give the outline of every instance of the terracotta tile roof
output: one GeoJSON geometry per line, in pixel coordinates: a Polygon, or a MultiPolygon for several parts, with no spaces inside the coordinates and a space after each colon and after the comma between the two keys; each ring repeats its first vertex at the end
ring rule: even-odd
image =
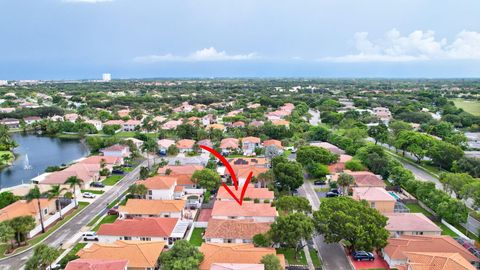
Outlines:
{"type": "Polygon", "coordinates": [[[157,144],[159,147],[168,149],[168,147],[176,143],[174,142],[176,141],[169,139],[162,139],[157,141],[157,144]]]}
{"type": "Polygon", "coordinates": [[[220,147],[221,149],[225,149],[229,148],[234,149],[239,148],[239,140],[235,138],[225,138],[221,140],[220,147]]]}
{"type": "MultiPolygon", "coordinates": [[[[19,200],[1,209],[0,210],[0,222],[12,219],[16,217],[23,216],[32,216],[35,218],[38,213],[38,209],[37,200],[33,200],[29,202],[25,200],[19,200]]],[[[55,203],[55,201],[46,199],[40,199],[40,204],[42,209],[50,206],[55,203]]]]}
{"type": "Polygon", "coordinates": [[[102,224],[99,228],[97,234],[100,235],[123,236],[142,237],[142,236],[149,237],[169,237],[173,231],[178,221],[178,218],[136,218],[132,219],[117,219],[114,223],[106,224],[102,224]]]}
{"type": "Polygon", "coordinates": [[[281,125],[284,126],[288,126],[290,122],[286,120],[280,119],[278,120],[272,120],[273,125],[277,125],[277,126],[281,125]]]}
{"type": "MultiPolygon", "coordinates": [[[[270,254],[276,255],[276,252],[274,248],[264,248],[254,247],[253,244],[231,244],[209,243],[203,243],[199,249],[204,255],[204,259],[200,266],[200,270],[209,270],[212,264],[217,263],[251,264],[259,264],[263,256],[270,254]]],[[[277,255],[283,268],[285,268],[285,260],[284,256],[280,254],[281,255],[277,255]]]]}
{"type": "Polygon", "coordinates": [[[89,247],[81,250],[76,254],[83,259],[104,259],[108,260],[115,259],[124,259],[128,260],[128,268],[155,268],[157,265],[157,261],[166,243],[162,241],[125,241],[119,240],[112,244],[100,243],[94,243],[89,247]]]}
{"type": "Polygon", "coordinates": [[[107,121],[103,124],[106,125],[121,125],[119,126],[123,125],[124,121],[122,120],[110,120],[108,121],[107,121]]]}
{"type": "Polygon", "coordinates": [[[77,163],[72,165],[61,171],[54,172],[46,176],[41,182],[41,184],[64,184],[67,179],[72,176],[75,176],[79,178],[84,181],[92,181],[99,173],[101,169],[100,164],[77,163]]]}
{"type": "Polygon", "coordinates": [[[272,139],[271,140],[267,140],[263,142],[263,145],[264,147],[273,146],[271,145],[275,146],[280,149],[284,149],[283,148],[281,141],[272,139]]]}
{"type": "MultiPolygon", "coordinates": [[[[269,188],[256,188],[252,185],[249,185],[249,186],[246,191],[244,196],[245,198],[256,199],[254,198],[263,199],[269,199],[270,201],[274,199],[274,192],[269,190],[267,189],[269,188]]],[[[220,186],[220,187],[217,194],[217,199],[231,199],[231,196],[223,186],[220,186]]],[[[231,189],[233,193],[237,195],[239,198],[241,191],[240,187],[237,191],[232,185],[231,189]]]]}
{"type": "Polygon", "coordinates": [[[384,253],[388,255],[388,257],[394,260],[406,260],[406,252],[435,252],[458,253],[469,262],[480,261],[480,260],[463,247],[450,236],[419,236],[403,235],[397,238],[388,238],[388,245],[383,249],[384,253]]]}
{"type": "Polygon", "coordinates": [[[213,146],[213,144],[211,140],[209,139],[206,139],[198,141],[197,145],[198,144],[200,147],[201,145],[206,146],[212,148],[213,146]]]}
{"type": "Polygon", "coordinates": [[[249,125],[249,126],[258,127],[263,126],[264,124],[264,122],[262,121],[252,121],[249,125]]]}
{"type": "Polygon", "coordinates": [[[183,139],[176,142],[176,144],[177,148],[182,149],[188,149],[193,148],[194,144],[195,144],[195,140],[185,139],[183,139]]]}
{"type": "Polygon", "coordinates": [[[224,130],[225,128],[225,126],[221,124],[211,124],[206,127],[207,130],[212,129],[224,130]]]}
{"type": "Polygon", "coordinates": [[[248,136],[250,137],[245,137],[241,139],[242,143],[260,143],[261,139],[260,141],[260,138],[256,137],[248,136]]]}
{"type": "Polygon", "coordinates": [[[251,240],[255,234],[261,234],[265,233],[270,230],[271,222],[255,222],[252,220],[232,220],[210,219],[204,236],[206,238],[238,239],[246,239],[251,240]]]}
{"type": "MultiPolygon", "coordinates": [[[[265,167],[260,167],[253,165],[239,165],[241,166],[232,165],[232,169],[233,169],[235,173],[238,178],[247,178],[250,172],[254,173],[251,175],[254,177],[258,177],[259,174],[267,172],[269,169],[265,167]]],[[[229,172],[227,171],[226,170],[225,174],[229,175],[229,172]]]]}
{"type": "Polygon", "coordinates": [[[125,151],[123,150],[128,149],[128,146],[117,144],[111,146],[110,147],[104,148],[100,150],[101,152],[106,151],[125,151]]]}
{"type": "Polygon", "coordinates": [[[77,259],[69,262],[64,270],[124,270],[128,264],[128,260],[121,259],[117,260],[95,259],[77,259]]]}
{"type": "MultiPolygon", "coordinates": [[[[353,176],[355,180],[355,185],[358,187],[386,187],[386,184],[376,175],[368,171],[357,171],[353,172],[347,170],[343,172],[353,176]]],[[[332,180],[335,181],[337,180],[340,174],[336,174],[332,176],[332,180]]]]}
{"type": "Polygon", "coordinates": [[[183,210],[185,206],[185,201],[181,200],[153,200],[133,199],[129,199],[125,205],[119,207],[119,212],[124,213],[133,214],[156,215],[166,212],[179,212],[183,210]]]}
{"type": "Polygon", "coordinates": [[[408,264],[411,270],[430,270],[428,269],[437,270],[476,270],[477,268],[475,267],[458,253],[439,253],[417,252],[405,252],[408,259],[408,264]]]}
{"type": "Polygon", "coordinates": [[[243,264],[223,263],[213,263],[210,268],[210,270],[263,270],[265,269],[263,264],[243,264]]]}
{"type": "Polygon", "coordinates": [[[377,187],[357,187],[353,188],[353,196],[352,196],[354,199],[370,201],[391,201],[396,202],[395,198],[390,194],[383,188],[377,187]]]}
{"type": "Polygon", "coordinates": [[[383,214],[388,218],[386,229],[391,232],[404,231],[430,232],[436,232],[440,234],[443,230],[435,224],[422,213],[387,213],[383,214]]]}
{"type": "Polygon", "coordinates": [[[263,203],[244,202],[241,206],[235,201],[215,201],[214,206],[212,212],[212,217],[219,216],[225,216],[248,217],[276,217],[277,215],[276,209],[269,204],[263,203]]]}
{"type": "Polygon", "coordinates": [[[112,165],[113,165],[117,164],[121,162],[121,157],[107,156],[94,155],[96,156],[91,156],[84,159],[79,162],[79,163],[86,164],[101,164],[102,160],[107,164],[112,165]]]}
{"type": "Polygon", "coordinates": [[[337,154],[345,154],[345,151],[334,145],[327,142],[316,142],[314,143],[310,143],[310,145],[323,148],[330,151],[331,152],[337,154]]]}
{"type": "Polygon", "coordinates": [[[173,186],[176,185],[177,179],[176,177],[172,176],[166,176],[156,175],[158,176],[151,177],[144,180],[140,180],[136,181],[136,184],[141,184],[148,188],[150,190],[169,189],[173,186]]]}
{"type": "Polygon", "coordinates": [[[187,174],[188,175],[192,175],[195,171],[204,169],[204,167],[200,165],[196,165],[190,164],[188,165],[169,165],[159,168],[158,171],[159,174],[165,174],[166,170],[170,168],[171,172],[170,175],[173,176],[179,175],[183,175],[187,174]]]}
{"type": "Polygon", "coordinates": [[[245,122],[241,121],[236,121],[238,122],[235,122],[231,125],[234,127],[243,127],[245,126],[245,122]]]}

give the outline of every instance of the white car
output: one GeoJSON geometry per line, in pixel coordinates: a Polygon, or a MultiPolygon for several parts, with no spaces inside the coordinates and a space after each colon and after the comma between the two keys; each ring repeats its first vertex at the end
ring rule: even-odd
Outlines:
{"type": "Polygon", "coordinates": [[[95,198],[95,195],[89,192],[86,192],[82,194],[83,198],[95,198]]]}
{"type": "Polygon", "coordinates": [[[87,241],[98,241],[98,237],[96,233],[92,231],[87,231],[82,234],[82,240],[87,241]]]}

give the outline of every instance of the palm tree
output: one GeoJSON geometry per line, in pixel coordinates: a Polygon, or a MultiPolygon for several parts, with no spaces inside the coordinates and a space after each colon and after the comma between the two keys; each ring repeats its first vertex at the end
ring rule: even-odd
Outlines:
{"type": "MultiPolygon", "coordinates": [[[[150,162],[149,155],[152,153],[156,153],[158,150],[158,145],[156,141],[152,139],[149,139],[145,141],[142,146],[142,150],[146,152],[147,153],[148,165],[150,169],[150,162]]],[[[154,163],[155,166],[155,157],[153,161],[154,163]]]]}
{"type": "Polygon", "coordinates": [[[78,205],[76,197],[76,189],[77,185],[80,189],[84,181],[75,176],[72,176],[68,178],[67,179],[64,183],[65,184],[67,184],[71,187],[69,188],[73,188],[73,194],[75,202],[75,208],[78,208],[78,205]]]}
{"type": "Polygon", "coordinates": [[[42,233],[45,233],[45,230],[43,220],[43,216],[40,200],[42,198],[42,194],[39,189],[37,185],[35,185],[35,187],[29,190],[28,195],[27,193],[26,198],[27,202],[31,202],[32,200],[36,200],[37,202],[38,209],[40,216],[40,222],[42,230],[42,233]]]}
{"type": "Polygon", "coordinates": [[[68,189],[64,188],[63,188],[59,185],[53,185],[50,190],[49,189],[46,193],[49,200],[54,199],[56,199],[56,203],[59,211],[60,219],[63,219],[61,211],[60,198],[62,192],[68,189]]]}
{"type": "Polygon", "coordinates": [[[343,188],[343,193],[346,194],[346,190],[345,189],[351,185],[354,184],[354,177],[351,175],[345,173],[341,173],[338,177],[337,182],[337,184],[343,188]]]}

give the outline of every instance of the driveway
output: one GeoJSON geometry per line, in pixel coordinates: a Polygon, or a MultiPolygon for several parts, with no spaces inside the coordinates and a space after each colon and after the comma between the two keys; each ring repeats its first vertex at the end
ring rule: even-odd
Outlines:
{"type": "MultiPolygon", "coordinates": [[[[342,246],[340,244],[336,243],[329,244],[325,243],[323,236],[319,235],[314,237],[313,240],[320,254],[323,264],[324,268],[327,270],[352,270],[351,266],[344,251],[342,246]]],[[[320,201],[314,189],[313,184],[309,181],[305,181],[303,185],[298,190],[300,195],[307,198],[312,206],[313,210],[318,210],[320,205],[320,201]]]]}
{"type": "MultiPolygon", "coordinates": [[[[86,226],[96,215],[106,213],[106,206],[111,202],[122,195],[128,188],[132,184],[139,178],[140,166],[147,166],[147,161],[144,161],[133,170],[126,175],[124,177],[118,184],[107,191],[101,196],[100,196],[78,214],[57,230],[44,239],[44,243],[52,247],[59,247],[60,244],[68,241],[86,226]]],[[[0,269],[8,269],[15,270],[22,269],[25,263],[33,254],[33,250],[31,249],[22,253],[0,260],[0,269]]]]}

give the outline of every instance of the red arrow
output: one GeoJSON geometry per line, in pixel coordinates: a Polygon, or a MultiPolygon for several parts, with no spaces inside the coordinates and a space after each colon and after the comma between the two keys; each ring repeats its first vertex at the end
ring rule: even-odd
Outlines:
{"type": "MultiPolygon", "coordinates": [[[[216,157],[222,162],[229,172],[231,176],[234,183],[235,189],[236,190],[238,190],[238,180],[235,173],[233,169],[227,160],[219,153],[213,149],[209,147],[202,145],[200,147],[205,150],[206,150],[212,154],[216,157]]],[[[242,205],[243,200],[246,190],[247,189],[253,174],[253,172],[250,172],[243,186],[241,191],[240,198],[237,198],[237,197],[234,193],[226,184],[222,182],[222,185],[227,191],[235,200],[235,201],[241,205],[242,205]]]]}

